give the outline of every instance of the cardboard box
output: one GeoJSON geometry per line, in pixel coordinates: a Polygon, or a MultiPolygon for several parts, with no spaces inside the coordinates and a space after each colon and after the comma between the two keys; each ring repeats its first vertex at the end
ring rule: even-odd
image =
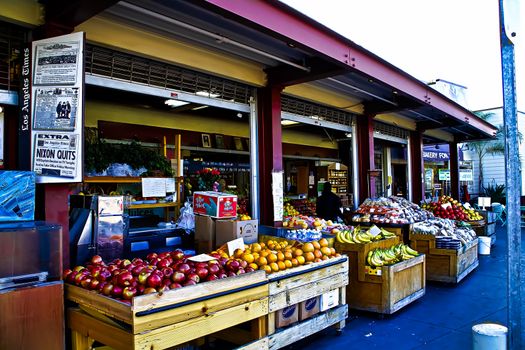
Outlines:
{"type": "Polygon", "coordinates": [[[258,236],[258,220],[247,220],[243,221],[231,220],[216,220],[216,245],[220,246],[231,240],[239,238],[243,238],[245,244],[249,244],[257,242],[258,236]]]}
{"type": "Polygon", "coordinates": [[[194,192],[193,197],[193,209],[195,214],[205,215],[217,218],[231,218],[237,216],[237,196],[220,192],[206,191],[204,192],[194,192]]]}
{"type": "Polygon", "coordinates": [[[339,303],[339,290],[337,289],[332,290],[332,291],[325,293],[320,296],[320,311],[322,312],[334,307],[338,305],[339,303]]]}
{"type": "Polygon", "coordinates": [[[196,251],[198,254],[203,253],[209,253],[215,249],[215,229],[216,220],[209,216],[195,215],[195,241],[196,251]]]}
{"type": "Polygon", "coordinates": [[[9,221],[33,221],[35,208],[35,173],[28,171],[0,171],[0,222],[9,221]]]}
{"type": "Polygon", "coordinates": [[[283,308],[283,309],[276,311],[276,328],[279,328],[287,326],[298,321],[299,319],[298,304],[296,304],[291,306],[283,308]]]}
{"type": "Polygon", "coordinates": [[[319,313],[320,307],[320,302],[319,297],[314,297],[312,298],[307,300],[300,303],[299,306],[299,320],[302,321],[318,313],[319,313]]]}

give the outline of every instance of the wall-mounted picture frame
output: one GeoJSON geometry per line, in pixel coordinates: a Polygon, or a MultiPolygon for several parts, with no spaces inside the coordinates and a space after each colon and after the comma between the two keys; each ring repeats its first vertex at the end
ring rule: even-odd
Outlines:
{"type": "Polygon", "coordinates": [[[225,147],[224,143],[224,139],[223,135],[218,134],[216,135],[215,136],[215,140],[216,148],[220,149],[224,149],[225,147]]]}
{"type": "Polygon", "coordinates": [[[242,139],[239,137],[234,137],[234,141],[235,149],[238,151],[243,151],[244,149],[242,139]]]}
{"type": "Polygon", "coordinates": [[[201,134],[202,142],[202,147],[207,148],[211,148],[211,142],[210,135],[208,134],[201,134]]]}

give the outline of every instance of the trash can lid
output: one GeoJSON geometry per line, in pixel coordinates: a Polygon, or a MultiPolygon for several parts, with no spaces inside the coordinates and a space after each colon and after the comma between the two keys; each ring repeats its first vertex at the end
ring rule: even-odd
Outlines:
{"type": "Polygon", "coordinates": [[[499,324],[491,323],[486,323],[482,324],[474,325],[472,328],[473,331],[479,334],[491,336],[499,336],[506,335],[508,330],[505,326],[499,324]]]}

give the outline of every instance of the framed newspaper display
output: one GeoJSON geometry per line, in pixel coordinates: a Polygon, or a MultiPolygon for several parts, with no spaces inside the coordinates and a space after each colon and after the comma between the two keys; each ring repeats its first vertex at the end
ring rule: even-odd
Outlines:
{"type": "Polygon", "coordinates": [[[32,169],[37,175],[36,179],[37,183],[58,183],[81,182],[83,175],[83,142],[84,110],[84,33],[81,32],[37,41],[32,43],[33,58],[32,63],[33,72],[31,93],[33,102],[31,139],[32,153],[32,169]]]}

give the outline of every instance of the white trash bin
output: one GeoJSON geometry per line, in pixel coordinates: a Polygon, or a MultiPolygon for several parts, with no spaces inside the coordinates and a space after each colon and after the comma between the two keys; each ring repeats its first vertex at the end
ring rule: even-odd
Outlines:
{"type": "Polygon", "coordinates": [[[479,237],[478,246],[478,251],[480,255],[490,255],[491,247],[491,238],[487,236],[481,236],[479,237]]]}
{"type": "Polygon", "coordinates": [[[473,350],[507,350],[507,327],[503,326],[499,324],[489,323],[481,324],[472,326],[473,338],[473,350]]]}

